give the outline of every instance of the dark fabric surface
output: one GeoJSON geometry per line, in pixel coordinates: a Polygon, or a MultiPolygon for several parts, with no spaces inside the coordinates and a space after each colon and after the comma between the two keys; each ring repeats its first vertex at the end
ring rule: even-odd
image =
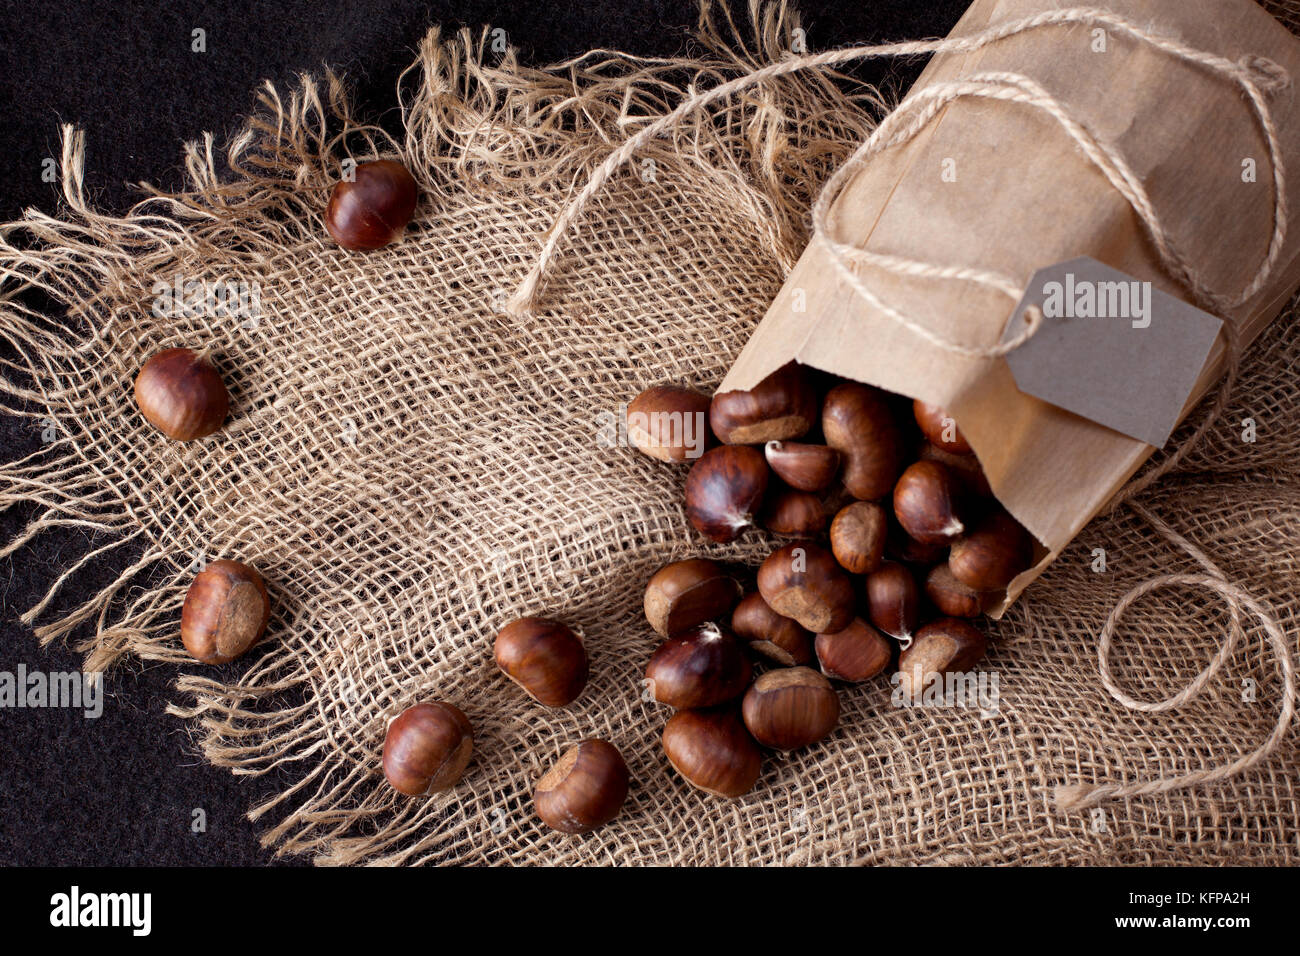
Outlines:
{"type": "MultiPolygon", "coordinates": [[[[165,187],[182,187],[180,144],[212,130],[221,144],[254,105],[254,89],[263,78],[286,84],[300,71],[319,72],[325,64],[346,72],[368,117],[382,120],[394,105],[393,86],[425,30],[432,24],[503,27],[525,62],[546,63],[601,46],[654,56],[685,51],[697,10],[692,0],[533,3],[388,0],[357,2],[146,3],[142,2],[46,3],[0,0],[0,110],[0,150],[9,172],[0,191],[0,218],[10,221],[31,205],[52,214],[59,210],[58,185],[42,181],[43,160],[59,157],[59,124],[72,122],[87,130],[86,182],[100,209],[121,213],[139,196],[130,184],[143,180],[165,187]],[[191,52],[191,30],[205,29],[207,52],[191,52]]],[[[0,709],[0,864],[263,864],[273,860],[245,813],[261,796],[282,790],[283,780],[235,777],[198,760],[182,722],[164,713],[176,675],[174,667],[131,663],[107,675],[103,716],[89,720],[73,709],[0,709]],[[190,830],[195,808],[206,813],[206,833],[190,830]]],[[[57,645],[42,649],[17,616],[34,604],[52,581],[88,549],[85,534],[47,533],[0,564],[0,672],[77,670],[80,657],[57,645]]],[[[811,48],[947,33],[966,5],[962,0],[830,0],[800,4],[811,48]]],[[[72,580],[51,609],[71,608],[112,581],[132,557],[122,548],[72,580]]],[[[0,458],[11,461],[41,447],[37,421],[0,415],[0,458]]],[[[36,513],[29,507],[0,512],[0,543],[10,540],[36,513]]],[[[864,66],[862,78],[904,87],[915,68],[864,66]]]]}

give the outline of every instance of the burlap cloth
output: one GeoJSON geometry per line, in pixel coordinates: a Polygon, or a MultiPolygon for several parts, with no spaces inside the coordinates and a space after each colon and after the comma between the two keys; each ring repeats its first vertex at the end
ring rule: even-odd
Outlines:
{"type": "MultiPolygon", "coordinates": [[[[211,140],[189,147],[190,192],[152,198],[124,219],[98,216],[82,195],[82,137],[65,130],[65,213],[3,226],[0,332],[18,352],[0,387],[15,412],[52,421],[54,439],[39,456],[0,468],[0,505],[38,501],[43,511],[10,551],[55,526],[81,526],[95,535],[51,593],[86,563],[142,554],[107,591],[53,622],[34,612],[40,638],[73,640],[97,670],[124,656],[182,663],[177,615],[196,560],[238,556],[265,571],[275,608],[267,643],[241,662],[178,680],[178,705],[205,757],[238,773],[291,781],[253,809],[273,847],[331,863],[1295,863],[1300,856],[1300,799],[1294,731],[1261,765],[1221,782],[1064,812],[1051,799],[1058,785],[1167,778],[1228,763],[1259,745],[1277,722],[1283,681],[1254,621],[1205,691],[1172,713],[1134,713],[1099,684],[1096,637],[1117,598],[1151,575],[1199,568],[1125,508],[1096,521],[991,632],[1001,700],[995,714],[957,708],[894,709],[884,680],[842,690],[842,726],[825,743],[786,758],[767,757],[759,787],[734,803],[704,796],[671,772],[658,743],[667,710],[643,699],[640,676],[656,640],[641,615],[642,584],[663,563],[699,553],[754,566],[772,546],[755,536],[733,546],[707,546],[684,520],[682,472],[602,440],[609,415],[644,386],[680,379],[708,389],[720,381],[807,239],[807,210],[820,184],[881,115],[877,95],[822,71],[776,80],[691,117],[610,184],[568,238],[536,317],[514,320],[501,310],[559,209],[614,146],[686,95],[783,55],[798,20],[780,5],[755,9],[758,38],[734,36],[724,12],[704,6],[698,51],[689,59],[653,61],[599,52],[540,72],[492,51],[485,34],[428,35],[401,86],[403,140],[358,123],[337,80],[263,93],[263,110],[232,144],[223,176],[211,140]],[[458,788],[427,800],[396,796],[378,769],[386,719],[424,696],[457,702],[475,724],[476,756],[458,788]],[[422,185],[416,222],[400,245],[374,254],[345,253],[327,238],[321,214],[343,157],[401,156],[422,185]],[[210,349],[233,394],[226,430],[194,445],[171,444],[141,421],[129,384],[150,353],[173,344],[210,349]],[[578,839],[549,832],[531,814],[531,786],[566,744],[596,734],[626,754],[635,784],[622,817],[578,839]],[[590,686],[572,709],[551,711],[529,702],[493,666],[492,637],[506,620],[545,611],[584,629],[593,666],[590,686]],[[152,315],[155,282],[178,277],[257,284],[260,318],[152,315]],[[26,305],[25,282],[67,306],[76,337],[26,305]],[[1105,548],[1107,571],[1094,572],[1094,548],[1105,548]]],[[[1273,611],[1293,645],[1300,600],[1300,348],[1286,314],[1250,349],[1227,413],[1192,456],[1140,500],[1273,611]],[[1244,418],[1256,421],[1257,441],[1243,441],[1244,418]]],[[[1168,697],[1207,665],[1231,623],[1220,598],[1190,586],[1155,591],[1128,610],[1113,657],[1116,681],[1139,698],[1168,697]]],[[[1274,10],[1300,24],[1295,3],[1274,10]]]]}

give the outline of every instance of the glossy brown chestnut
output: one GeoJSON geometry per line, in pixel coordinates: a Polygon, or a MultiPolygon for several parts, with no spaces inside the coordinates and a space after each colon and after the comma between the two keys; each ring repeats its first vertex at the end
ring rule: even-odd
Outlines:
{"type": "Polygon", "coordinates": [[[852,574],[867,574],[878,568],[883,560],[888,530],[888,514],[883,506],[875,502],[856,501],[846,506],[837,513],[830,526],[830,540],[832,551],[839,563],[852,574]]]}
{"type": "Polygon", "coordinates": [[[866,578],[866,592],[870,621],[881,631],[905,643],[912,635],[919,623],[920,594],[914,575],[905,565],[895,562],[886,562],[866,578]]]}
{"type": "Polygon", "coordinates": [[[984,655],[987,647],[987,638],[967,621],[955,618],[940,618],[919,629],[911,645],[901,653],[899,661],[899,676],[900,688],[906,698],[912,701],[920,700],[927,684],[934,680],[934,675],[969,671],[984,655]]]}
{"type": "Polygon", "coordinates": [[[791,361],[762,380],[750,390],[720,392],[713,397],[710,410],[710,422],[714,433],[723,443],[745,445],[799,438],[808,432],[816,422],[818,411],[817,395],[806,370],[791,361]]]}
{"type": "Polygon", "coordinates": [[[918,399],[913,402],[913,410],[916,421],[927,440],[940,449],[956,455],[970,455],[973,451],[956,425],[955,421],[946,410],[936,405],[929,404],[918,399]]]}
{"type": "Polygon", "coordinates": [[[770,608],[759,592],[752,592],[744,597],[732,612],[731,629],[740,640],[747,643],[752,650],[785,667],[809,664],[813,659],[812,634],[792,619],[778,614],[770,608]]]}
{"type": "Polygon", "coordinates": [[[815,645],[816,654],[823,673],[831,678],[853,682],[860,682],[878,675],[889,665],[892,655],[892,646],[888,639],[863,619],[855,618],[849,626],[837,632],[817,634],[815,645]]]}
{"type": "Polygon", "coordinates": [[[812,493],[789,488],[769,489],[760,517],[760,524],[773,534],[800,537],[815,537],[826,529],[827,517],[820,498],[812,493]]]}
{"type": "Polygon", "coordinates": [[[619,750],[607,741],[592,738],[570,747],[539,781],[534,793],[534,805],[539,818],[550,828],[568,834],[584,833],[603,825],[617,816],[627,797],[630,779],[629,770],[619,750]]]}
{"type": "Polygon", "coordinates": [[[1032,555],[1031,539],[1021,525],[1004,512],[995,512],[979,522],[969,534],[955,543],[950,552],[948,564],[955,578],[975,590],[994,591],[1004,589],[1016,575],[1028,568],[1032,555]]]}
{"type": "Polygon", "coordinates": [[[726,543],[734,540],[755,523],[768,482],[769,471],[762,453],[751,447],[740,445],[725,445],[706,452],[692,467],[687,477],[685,488],[686,511],[689,521],[704,535],[715,542],[726,543]]]}
{"type": "Polygon", "coordinates": [[[688,783],[708,793],[725,798],[737,798],[752,789],[761,772],[761,750],[746,728],[734,704],[715,709],[678,711],[665,725],[662,739],[664,750],[671,764],[688,783]]]}
{"type": "Polygon", "coordinates": [[[769,441],[764,448],[766,459],[772,471],[790,487],[809,492],[819,492],[828,488],[835,479],[839,471],[841,456],[839,452],[827,445],[803,443],[791,441],[769,441]]]}
{"type": "Polygon", "coordinates": [[[709,621],[720,620],[734,607],[742,592],[740,584],[715,563],[705,559],[688,559],[670,564],[660,569],[648,582],[644,600],[645,615],[652,628],[661,636],[670,637],[709,621]]]}
{"type": "Polygon", "coordinates": [[[650,658],[645,673],[655,700],[678,709],[711,707],[741,696],[752,678],[752,667],[735,635],[729,629],[716,624],[707,624],[670,638],[662,643],[650,658]]]}
{"type": "Polygon", "coordinates": [[[973,618],[982,614],[990,602],[991,594],[974,590],[957,580],[946,563],[933,566],[927,575],[924,589],[931,602],[941,614],[950,617],[973,618]]]}
{"type": "Polygon", "coordinates": [[[353,181],[343,180],[336,184],[331,194],[325,217],[327,231],[341,247],[351,250],[369,250],[386,246],[400,236],[412,217],[418,198],[417,184],[405,166],[393,160],[379,160],[357,164],[353,181]]]}
{"type": "Polygon", "coordinates": [[[829,734],[838,723],[839,705],[836,693],[824,676],[807,667],[793,667],[769,671],[758,678],[745,695],[742,706],[744,723],[752,736],[762,745],[787,752],[815,743],[829,734]]]}
{"type": "Polygon", "coordinates": [[[145,363],[134,382],[135,400],[144,418],[169,438],[181,441],[195,440],[214,433],[222,426],[229,412],[229,395],[219,373],[207,359],[186,348],[170,348],[157,353],[145,363]]]}
{"type": "Polygon", "coordinates": [[[264,634],[270,616],[270,601],[262,578],[254,568],[236,561],[218,560],[210,563],[195,578],[188,589],[182,608],[180,629],[183,644],[190,655],[202,663],[221,664],[237,658],[254,645],[264,634]]]}
{"type": "Polygon", "coordinates": [[[632,445],[650,457],[667,462],[680,462],[697,459],[714,443],[708,424],[710,397],[702,392],[678,386],[658,386],[644,390],[631,401],[626,409],[628,439],[632,445]]]}
{"type": "Polygon", "coordinates": [[[861,500],[876,500],[889,494],[902,470],[903,460],[903,435],[887,401],[879,390],[856,382],[847,382],[832,388],[826,396],[822,411],[822,425],[826,443],[840,452],[843,458],[842,480],[849,493],[861,500]]]}
{"type": "Polygon", "coordinates": [[[974,454],[959,455],[948,452],[925,441],[917,453],[920,460],[933,461],[943,465],[960,481],[966,497],[972,500],[987,498],[992,495],[991,487],[981,465],[974,454]]]}
{"type": "Polygon", "coordinates": [[[773,611],[795,620],[806,629],[814,633],[839,630],[848,625],[854,616],[855,602],[852,582],[830,552],[810,542],[798,542],[783,547],[772,553],[761,565],[757,575],[758,588],[763,598],[773,611]]]}
{"type": "Polygon", "coordinates": [[[964,511],[960,484],[945,466],[931,461],[916,461],[905,470],[896,484],[893,495],[894,512],[900,527],[912,538],[924,544],[949,544],[965,532],[964,511]]]}
{"type": "Polygon", "coordinates": [[[450,788],[460,779],[472,755],[473,737],[471,725],[465,715],[455,706],[445,702],[434,701],[417,703],[404,711],[389,724],[383,748],[383,769],[388,782],[398,792],[414,796],[429,794],[450,788]]]}
{"type": "Polygon", "coordinates": [[[548,707],[563,707],[571,703],[581,694],[588,677],[588,660],[582,640],[570,627],[558,621],[536,617],[525,617],[512,622],[501,629],[495,641],[495,660],[501,670],[538,702],[548,707]]]}

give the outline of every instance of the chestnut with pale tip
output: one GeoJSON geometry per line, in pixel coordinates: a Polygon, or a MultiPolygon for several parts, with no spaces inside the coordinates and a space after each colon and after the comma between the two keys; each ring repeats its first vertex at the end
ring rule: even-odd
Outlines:
{"type": "Polygon", "coordinates": [[[149,359],[141,369],[134,382],[134,396],[143,418],[169,438],[180,441],[191,441],[211,435],[221,427],[229,412],[229,394],[219,373],[209,360],[187,348],[170,348],[157,353],[149,359]]]}
{"type": "Polygon", "coordinates": [[[865,587],[869,618],[874,626],[895,639],[904,642],[909,640],[919,623],[920,593],[914,575],[905,565],[897,562],[886,562],[866,578],[865,587]]]}
{"type": "Polygon", "coordinates": [[[973,618],[983,613],[991,603],[992,594],[974,590],[955,578],[946,562],[932,567],[926,577],[924,589],[927,596],[935,607],[942,615],[950,617],[973,618]]]}
{"type": "Polygon", "coordinates": [[[808,432],[816,422],[818,411],[817,394],[807,372],[798,363],[790,362],[762,380],[751,389],[720,392],[713,397],[710,409],[710,424],[715,435],[725,444],[746,445],[799,438],[808,432]]]}
{"type": "Polygon", "coordinates": [[[1017,575],[1028,568],[1032,558],[1031,538],[1021,525],[1003,511],[987,515],[970,533],[955,543],[950,550],[948,565],[955,578],[973,589],[984,591],[996,591],[1006,588],[1017,575]]]}
{"type": "Polygon", "coordinates": [[[741,641],[747,643],[750,649],[785,667],[807,664],[813,660],[812,634],[792,619],[782,616],[770,608],[759,592],[752,592],[743,598],[733,611],[731,619],[731,629],[741,641]]]}
{"type": "Polygon", "coordinates": [[[839,713],[838,697],[826,677],[806,667],[794,667],[769,671],[758,678],[745,695],[742,705],[742,715],[746,728],[759,744],[786,752],[810,745],[826,737],[837,726],[839,713]]]}
{"type": "Polygon", "coordinates": [[[772,553],[761,565],[757,574],[757,584],[763,598],[772,610],[797,622],[810,632],[835,631],[847,626],[854,616],[855,600],[852,582],[830,552],[811,542],[800,542],[787,545],[772,553]]]}
{"type": "Polygon", "coordinates": [[[767,443],[764,450],[766,459],[773,472],[789,486],[802,491],[819,492],[828,489],[837,476],[841,460],[841,453],[827,445],[775,440],[767,443]]]}
{"type": "Polygon", "coordinates": [[[507,676],[538,702],[548,707],[564,707],[576,700],[585,686],[588,676],[588,660],[582,640],[570,627],[558,621],[537,617],[525,617],[507,624],[498,634],[494,647],[496,663],[507,676]]]}
{"type": "Polygon", "coordinates": [[[641,392],[629,404],[626,411],[628,440],[637,449],[651,458],[674,463],[697,459],[714,443],[708,424],[708,416],[711,399],[708,395],[693,389],[677,386],[656,386],[641,392]]]}
{"type": "Polygon", "coordinates": [[[916,399],[913,404],[914,416],[919,427],[929,442],[945,451],[958,455],[972,455],[972,449],[956,425],[955,421],[949,413],[941,407],[916,399]]]}
{"type": "Polygon", "coordinates": [[[889,494],[902,470],[904,449],[903,434],[888,402],[880,390],[855,382],[848,382],[836,386],[827,393],[822,410],[822,427],[827,445],[838,450],[843,458],[842,480],[849,493],[861,500],[876,500],[889,494]]]}
{"type": "Polygon", "coordinates": [[[261,575],[249,565],[231,560],[218,560],[210,563],[195,577],[188,590],[182,607],[180,629],[182,641],[188,653],[203,664],[221,664],[234,660],[256,644],[265,632],[270,617],[270,600],[261,575]]]}
{"type": "Polygon", "coordinates": [[[663,730],[662,743],[667,758],[677,772],[691,785],[712,795],[734,799],[752,790],[761,773],[762,751],[750,734],[733,704],[713,709],[679,711],[668,720],[663,730]]]}
{"type": "Polygon", "coordinates": [[[670,637],[709,621],[719,620],[732,610],[742,593],[741,585],[717,564],[706,559],[688,559],[669,564],[657,571],[648,582],[644,599],[645,615],[652,628],[661,636],[670,637]]]}
{"type": "Polygon", "coordinates": [[[760,517],[760,525],[775,535],[802,537],[815,537],[825,530],[827,523],[825,509],[819,497],[812,493],[789,488],[769,489],[760,517]]]}
{"type": "Polygon", "coordinates": [[[769,470],[762,453],[751,447],[740,445],[724,445],[707,451],[691,468],[685,484],[686,513],[693,526],[709,539],[719,543],[727,543],[736,539],[747,529],[754,526],[768,484],[769,470]]]}
{"type": "Polygon", "coordinates": [[[401,235],[411,219],[418,200],[418,186],[405,166],[395,160],[378,160],[359,164],[354,168],[352,178],[339,181],[332,190],[325,217],[327,231],[341,247],[351,250],[372,250],[388,245],[401,235]]]}
{"type": "Polygon", "coordinates": [[[703,708],[713,706],[741,696],[752,678],[752,667],[735,635],[729,629],[716,624],[707,624],[668,639],[659,646],[651,657],[645,672],[654,699],[677,709],[703,708]]]}
{"type": "Polygon", "coordinates": [[[846,506],[837,513],[830,526],[830,540],[832,551],[838,562],[850,573],[862,575],[870,573],[878,568],[883,560],[888,531],[888,514],[880,503],[857,501],[846,506]]]}
{"type": "Polygon", "coordinates": [[[459,708],[443,701],[420,702],[406,709],[389,724],[383,748],[383,770],[390,785],[399,792],[411,796],[420,796],[448,789],[460,780],[472,756],[473,734],[469,720],[459,708]]]}
{"type": "Polygon", "coordinates": [[[918,630],[910,646],[901,653],[898,668],[900,689],[906,700],[920,701],[927,686],[943,675],[966,672],[983,658],[987,648],[986,636],[966,620],[955,618],[941,618],[927,624],[918,630]]]}
{"type": "Polygon", "coordinates": [[[584,833],[606,824],[618,815],[628,795],[630,775],[626,762],[617,748],[604,740],[592,738],[570,747],[539,781],[534,792],[534,804],[538,817],[551,829],[568,834],[584,833]]]}
{"type": "Polygon", "coordinates": [[[960,484],[946,467],[933,461],[917,461],[909,466],[899,478],[893,493],[894,512],[900,527],[912,538],[924,544],[949,544],[965,533],[964,506],[960,484]]]}
{"type": "Polygon", "coordinates": [[[887,668],[892,658],[893,648],[889,640],[862,618],[855,618],[848,627],[836,632],[818,634],[815,643],[816,655],[823,674],[828,677],[849,682],[861,682],[876,676],[887,668]]]}

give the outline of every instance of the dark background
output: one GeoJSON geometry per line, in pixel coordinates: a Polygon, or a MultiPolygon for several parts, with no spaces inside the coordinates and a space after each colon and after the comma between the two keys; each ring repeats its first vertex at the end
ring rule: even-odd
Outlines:
{"type": "MultiPolygon", "coordinates": [[[[59,125],[70,121],[86,130],[86,183],[97,208],[120,215],[140,196],[130,184],[144,180],[165,188],[183,186],[181,144],[212,130],[222,145],[254,106],[254,88],[265,78],[287,86],[298,72],[320,72],[326,64],[347,73],[366,118],[393,123],[394,85],[426,29],[432,24],[503,27],[524,62],[542,65],[603,46],[649,56],[686,52],[698,9],[692,0],[593,0],[589,3],[370,0],[346,2],[151,3],[133,2],[64,3],[0,0],[0,152],[7,175],[0,182],[0,222],[15,219],[29,206],[54,215],[60,210],[59,186],[41,181],[43,159],[60,157],[59,125]],[[206,30],[207,52],[191,53],[192,29],[206,30]]],[[[274,860],[244,812],[286,781],[235,776],[200,761],[183,722],[164,713],[177,675],[175,667],[130,661],[106,675],[104,714],[96,721],[66,709],[22,710],[0,708],[0,864],[263,864],[274,860]],[[207,833],[190,833],[192,809],[206,810],[207,833]]],[[[78,670],[81,656],[58,644],[43,649],[18,619],[85,550],[85,534],[47,533],[0,564],[0,670],[78,670]]],[[[810,48],[947,34],[965,8],[964,0],[807,0],[799,4],[810,48]]],[[[108,584],[133,559],[125,547],[74,577],[47,616],[74,606],[108,584]]],[[[17,459],[40,449],[39,428],[35,420],[0,416],[0,460],[17,459]]],[[[11,540],[37,512],[32,507],[16,506],[0,514],[0,545],[11,540]]],[[[880,64],[862,68],[862,79],[905,85],[917,67],[880,64]]]]}

